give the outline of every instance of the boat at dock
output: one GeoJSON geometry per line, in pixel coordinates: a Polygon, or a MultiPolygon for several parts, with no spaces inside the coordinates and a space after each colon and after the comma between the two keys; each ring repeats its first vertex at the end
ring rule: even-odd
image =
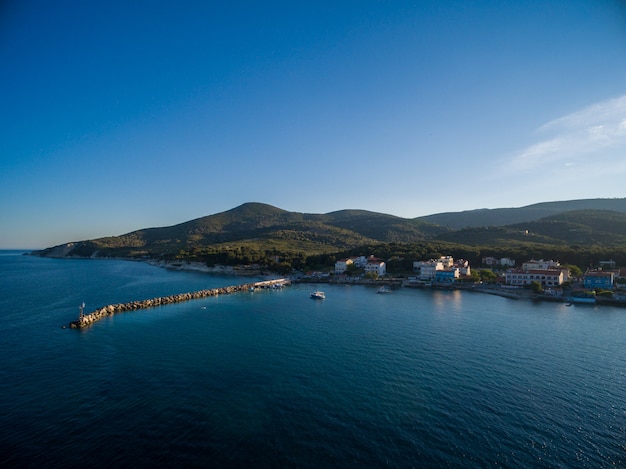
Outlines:
{"type": "Polygon", "coordinates": [[[312,292],[310,296],[313,299],[325,299],[325,293],[321,291],[314,291],[316,292],[312,292]]]}

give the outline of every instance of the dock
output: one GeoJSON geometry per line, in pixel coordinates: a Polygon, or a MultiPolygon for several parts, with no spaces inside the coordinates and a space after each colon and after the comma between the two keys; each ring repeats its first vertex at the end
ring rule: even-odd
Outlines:
{"type": "Polygon", "coordinates": [[[265,288],[280,288],[291,283],[287,278],[277,279],[216,288],[155,298],[124,303],[107,305],[92,312],[87,314],[83,314],[84,302],[80,309],[80,313],[78,319],[70,322],[69,327],[73,329],[83,329],[104,318],[115,314],[167,305],[228,294],[265,288]]]}

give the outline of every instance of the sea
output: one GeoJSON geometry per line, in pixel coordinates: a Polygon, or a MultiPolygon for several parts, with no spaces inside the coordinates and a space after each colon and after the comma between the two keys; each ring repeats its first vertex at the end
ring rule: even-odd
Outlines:
{"type": "Polygon", "coordinates": [[[249,282],[250,278],[168,270],[140,262],[117,260],[78,260],[38,258],[15,251],[0,251],[0,466],[5,467],[254,467],[345,468],[360,467],[515,467],[578,468],[626,467],[626,308],[514,300],[480,293],[400,288],[385,296],[368,286],[324,285],[326,300],[312,300],[309,294],[319,286],[300,283],[278,290],[249,291],[114,315],[83,330],[66,328],[84,301],[86,313],[105,305],[249,282]]]}

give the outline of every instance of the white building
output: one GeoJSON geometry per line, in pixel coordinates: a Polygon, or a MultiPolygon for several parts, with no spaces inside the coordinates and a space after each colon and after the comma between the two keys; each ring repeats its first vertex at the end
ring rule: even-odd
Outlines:
{"type": "Polygon", "coordinates": [[[436,278],[438,272],[446,270],[455,269],[459,270],[458,271],[454,278],[458,278],[459,275],[469,276],[471,273],[469,262],[462,259],[455,261],[452,256],[442,256],[438,259],[431,259],[427,261],[413,261],[413,270],[417,275],[420,280],[432,280],[436,278]]]}
{"type": "Polygon", "coordinates": [[[380,259],[370,258],[364,267],[365,273],[375,273],[379,276],[384,276],[386,273],[386,263],[380,259]]]}
{"type": "Polygon", "coordinates": [[[528,285],[533,282],[537,282],[544,286],[560,286],[563,282],[563,271],[559,269],[532,270],[516,269],[511,269],[506,271],[505,276],[505,281],[507,285],[520,286],[528,285]]]}
{"type": "Polygon", "coordinates": [[[493,267],[497,266],[510,267],[515,267],[515,260],[505,257],[498,259],[494,257],[485,257],[482,259],[482,263],[488,266],[493,267]]]}
{"type": "Polygon", "coordinates": [[[413,261],[413,269],[417,276],[421,280],[431,280],[435,278],[436,271],[440,270],[444,270],[443,263],[440,261],[432,259],[428,261],[413,261]]]}
{"type": "MultiPolygon", "coordinates": [[[[458,260],[454,262],[454,268],[458,269],[460,275],[466,276],[470,276],[471,275],[471,271],[470,266],[468,261],[463,259],[458,259],[458,260]]],[[[455,278],[459,278],[458,274],[455,278]]]]}
{"type": "Polygon", "coordinates": [[[335,262],[335,273],[338,274],[343,274],[346,272],[349,265],[353,264],[353,260],[349,258],[345,258],[347,259],[341,259],[335,262]]]}
{"type": "Polygon", "coordinates": [[[337,260],[335,266],[335,274],[344,274],[347,270],[349,265],[353,265],[358,268],[363,269],[365,273],[375,273],[381,276],[386,275],[386,263],[380,259],[370,255],[369,257],[361,256],[337,260]]]}
{"type": "Polygon", "coordinates": [[[533,270],[541,270],[556,269],[560,267],[560,263],[558,261],[548,260],[550,261],[545,261],[542,259],[538,260],[532,260],[522,263],[522,269],[526,271],[533,270]]]}
{"type": "MultiPolygon", "coordinates": [[[[355,265],[359,268],[364,268],[368,261],[368,258],[364,256],[358,256],[360,257],[355,257],[351,258],[355,265]]],[[[370,256],[370,258],[373,258],[373,256],[370,256]]]]}

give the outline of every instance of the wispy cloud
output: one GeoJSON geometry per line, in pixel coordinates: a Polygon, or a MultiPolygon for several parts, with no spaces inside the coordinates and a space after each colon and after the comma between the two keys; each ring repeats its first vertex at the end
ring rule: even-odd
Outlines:
{"type": "Polygon", "coordinates": [[[606,165],[615,164],[621,167],[626,155],[626,94],[624,96],[598,103],[547,123],[538,129],[539,141],[514,154],[503,166],[506,172],[522,172],[539,170],[552,171],[560,168],[567,169],[587,167],[590,163],[606,165]]]}

